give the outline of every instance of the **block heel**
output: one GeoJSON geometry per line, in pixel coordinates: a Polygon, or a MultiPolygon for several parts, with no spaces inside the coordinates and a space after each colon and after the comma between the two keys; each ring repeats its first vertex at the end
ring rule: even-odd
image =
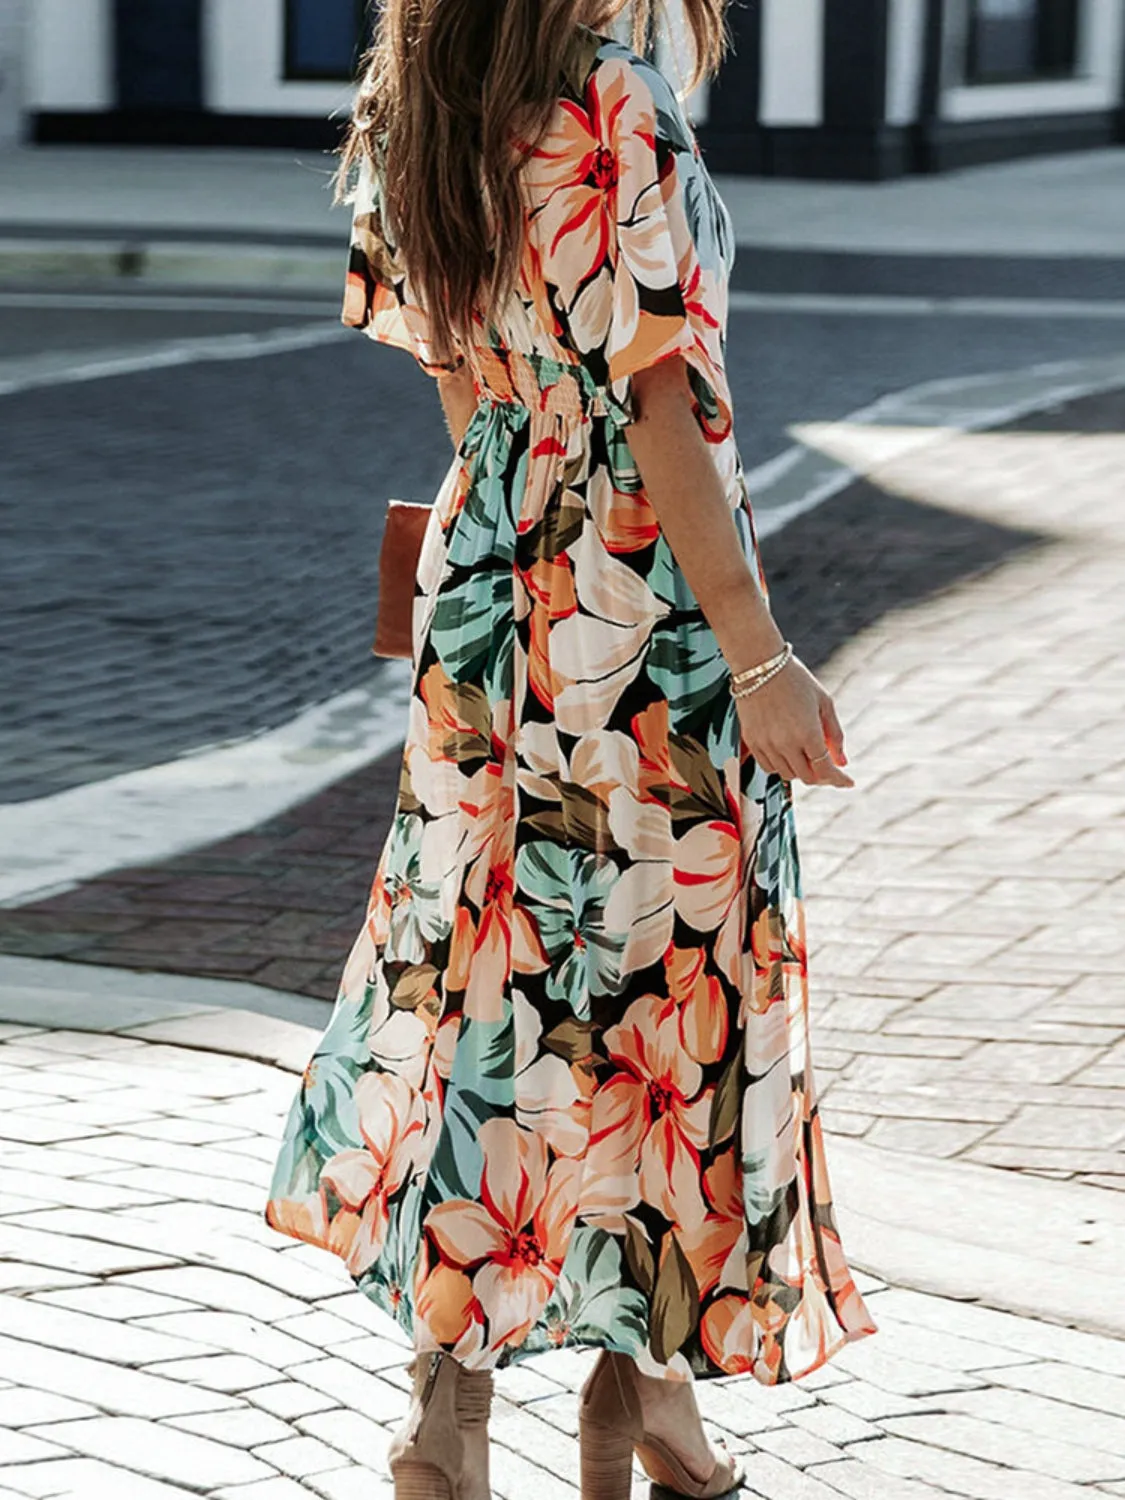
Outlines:
{"type": "Polygon", "coordinates": [[[466,1371],[454,1358],[441,1353],[419,1356],[413,1363],[414,1391],[408,1418],[392,1441],[388,1457],[394,1488],[394,1500],[490,1500],[488,1436],[487,1428],[493,1390],[491,1373],[466,1371]]]}
{"type": "MultiPolygon", "coordinates": [[[[580,1399],[579,1430],[581,1453],[581,1500],[630,1500],[632,1460],[635,1454],[652,1483],[652,1500],[722,1500],[735,1494],[744,1481],[740,1467],[723,1451],[716,1457],[710,1475],[702,1480],[695,1476],[666,1441],[646,1430],[635,1362],[622,1356],[603,1353],[583,1388],[580,1399]]],[[[687,1423],[701,1423],[691,1392],[687,1390],[688,1407],[684,1414],[687,1423]]]]}
{"type": "Polygon", "coordinates": [[[446,1475],[441,1469],[427,1463],[404,1459],[396,1463],[392,1470],[394,1485],[394,1500],[456,1500],[446,1475]]]}
{"type": "Polygon", "coordinates": [[[582,1500],[629,1500],[632,1480],[633,1442],[627,1431],[602,1426],[588,1419],[581,1418],[579,1427],[581,1490],[582,1500]]]}

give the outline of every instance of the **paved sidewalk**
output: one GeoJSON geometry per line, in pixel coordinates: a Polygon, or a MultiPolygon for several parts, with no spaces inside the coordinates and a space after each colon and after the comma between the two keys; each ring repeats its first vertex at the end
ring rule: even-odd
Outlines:
{"type": "MultiPolygon", "coordinates": [[[[716,179],[732,213],[739,244],[933,255],[1080,256],[1119,258],[1125,237],[1125,149],[1109,149],[993,165],[939,176],[916,176],[878,185],[807,182],[719,175],[716,179]]],[[[0,230],[36,230],[49,226],[124,230],[145,229],[196,236],[217,231],[233,238],[243,233],[270,243],[340,243],[345,210],[331,208],[329,183],[335,159],[328,154],[275,151],[46,147],[0,152],[0,230]]]]}
{"type": "Polygon", "coordinates": [[[860,789],[853,798],[801,787],[799,815],[809,887],[810,960],[819,996],[815,1052],[830,1127],[870,1143],[1125,1190],[1125,624],[1125,518],[1120,499],[1125,460],[1125,396],[1120,391],[1027,419],[1006,433],[947,435],[931,447],[896,458],[894,433],[841,428],[804,432],[805,439],[869,471],[871,485],[949,518],[1040,533],[1041,542],[919,604],[887,613],[834,654],[823,675],[836,695],[860,789]]]}
{"type": "MultiPolygon", "coordinates": [[[[71,1496],[78,1500],[166,1500],[193,1495],[225,1500],[366,1500],[391,1494],[384,1467],[388,1436],[406,1408],[406,1347],[394,1327],[354,1290],[336,1259],[274,1235],[261,1220],[261,1206],[284,1112],[315,1031],[239,1013],[204,1012],[181,1001],[134,1001],[123,1024],[120,1000],[90,996],[82,1032],[21,1023],[0,1025],[0,1456],[0,1496],[71,1496]],[[273,1055],[281,1067],[199,1047],[273,1055]]],[[[765,1389],[748,1377],[705,1384],[700,1399],[715,1433],[746,1458],[749,1495],[769,1500],[949,1500],[1083,1500],[1125,1493],[1125,1342],[897,1287],[860,1276],[880,1329],[801,1382],[765,1389]]],[[[576,1500],[576,1394],[591,1357],[557,1352],[500,1375],[495,1421],[494,1491],[505,1500],[576,1500]]],[[[8,1014],[21,1006],[9,982],[0,999],[8,1014]]],[[[52,1006],[41,999],[39,1021],[50,1021],[52,1006]]]]}
{"type": "MultiPolygon", "coordinates": [[[[1125,298],[1125,273],[1119,261],[1125,236],[1125,150],[1104,149],[877,184],[840,184],[717,176],[742,248],[733,284],[742,290],[1093,298],[1125,298]]],[[[49,273],[59,284],[92,278],[174,285],[220,285],[282,295],[299,291],[337,297],[341,248],[346,239],[346,209],[332,207],[330,187],[335,158],[328,154],[269,151],[51,147],[0,152],[0,280],[37,281],[49,273]]]]}
{"type": "MultiPolygon", "coordinates": [[[[1125,524],[1119,482],[1125,467],[1125,392],[1109,392],[985,435],[941,433],[919,448],[916,432],[868,426],[803,430],[804,441],[850,462],[870,476],[767,540],[765,557],[775,608],[802,654],[836,691],[859,789],[855,795],[798,788],[808,910],[816,1071],[830,1128],[866,1146],[1006,1169],[1094,1193],[1125,1187],[1125,750],[1120,705],[1125,699],[1125,524]]],[[[0,914],[0,947],[17,953],[246,979],[331,1000],[389,818],[399,758],[397,751],[264,826],[158,866],[120,871],[0,914]]],[[[1086,1215],[1080,1191],[1069,1215],[1078,1225],[1086,1215]]]]}

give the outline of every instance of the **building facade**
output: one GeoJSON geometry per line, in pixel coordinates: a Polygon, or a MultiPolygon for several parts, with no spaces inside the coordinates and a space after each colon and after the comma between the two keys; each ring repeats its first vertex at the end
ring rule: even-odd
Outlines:
{"type": "MultiPolygon", "coordinates": [[[[734,46],[720,76],[690,102],[709,162],[715,170],[753,175],[880,179],[1033,153],[1094,146],[1125,139],[1125,0],[733,0],[729,15],[734,46]]],[[[368,8],[365,0],[31,0],[21,35],[26,132],[39,141],[157,142],[191,144],[330,146],[337,139],[368,8]]],[[[0,0],[0,80],[6,17],[24,13],[24,0],[0,0]]],[[[665,46],[665,67],[683,67],[682,44],[665,46]]]]}

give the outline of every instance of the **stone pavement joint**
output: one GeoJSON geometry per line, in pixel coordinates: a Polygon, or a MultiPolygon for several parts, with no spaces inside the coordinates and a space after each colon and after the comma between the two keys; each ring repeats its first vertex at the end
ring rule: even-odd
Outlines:
{"type": "MultiPolygon", "coordinates": [[[[835,692],[859,786],[855,795],[798,787],[798,816],[807,900],[815,1065],[826,1125],[840,1137],[888,1152],[980,1166],[1103,1191],[1125,1187],[1125,759],[1118,704],[1125,700],[1125,526],[1118,495],[1125,464],[1125,393],[1110,390],[1022,420],[1001,432],[950,434],[907,452],[872,427],[827,426],[809,438],[867,474],[848,491],[769,538],[764,554],[774,606],[802,655],[835,692]]],[[[0,912],[0,948],[138,969],[190,971],[333,999],[392,809],[400,759],[396,751],[258,829],[155,867],[120,870],[66,893],[0,912]]],[[[80,1135],[80,1121],[26,1117],[26,1139],[80,1135]]]]}
{"type": "MultiPolygon", "coordinates": [[[[0,1286],[0,1495],[166,1500],[193,1495],[219,1500],[390,1499],[386,1446],[407,1405],[409,1346],[396,1326],[356,1291],[336,1258],[275,1235],[261,1218],[268,1173],[296,1078],[272,1065],[104,1031],[78,1032],[11,1023],[0,1028],[0,1286]],[[144,1109],[105,1110],[79,1141],[24,1145],[20,1119],[65,1107],[71,1095],[121,1100],[128,1074],[144,1080],[144,1109]],[[160,1161],[145,1198],[93,1212],[74,1206],[77,1191],[160,1161]],[[223,1159],[247,1195],[233,1204],[217,1186],[216,1168],[223,1159]],[[166,1126],[202,1125],[201,1139],[175,1142],[166,1126]],[[110,1253],[62,1270],[82,1245],[110,1253]]],[[[767,1500],[931,1500],[951,1495],[991,1500],[1084,1500],[1125,1491],[1125,1342],[899,1287],[859,1274],[880,1330],[798,1383],[768,1389],[747,1378],[702,1383],[699,1396],[710,1430],[745,1458],[749,1495],[767,1500]]],[[[503,1500],[577,1500],[576,1396],[593,1352],[559,1351],[500,1373],[494,1427],[494,1493],[503,1500]]]]}
{"type": "Polygon", "coordinates": [[[1024,419],[1005,432],[952,435],[920,452],[864,462],[865,434],[842,428],[823,434],[827,449],[868,469],[868,481],[949,518],[1035,530],[1044,540],[907,608],[891,611],[836,651],[822,675],[837,699],[860,789],[853,798],[802,786],[797,793],[809,896],[810,965],[817,1001],[813,1035],[828,1051],[815,1054],[825,1125],[871,1145],[1103,1188],[1125,1189],[1125,746],[1119,706],[1125,697],[1125,518],[1119,498],[1125,463],[1125,393],[1109,392],[1024,419]]]}

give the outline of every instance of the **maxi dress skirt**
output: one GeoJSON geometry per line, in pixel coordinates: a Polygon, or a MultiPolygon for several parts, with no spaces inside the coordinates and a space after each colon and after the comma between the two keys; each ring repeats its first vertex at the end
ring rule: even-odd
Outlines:
{"type": "Polygon", "coordinates": [[[766,1385],[797,1379],[875,1328],[844,1257],[834,1214],[809,1049],[805,927],[791,785],[758,766],[742,745],[726,662],[662,535],[628,446],[633,373],[676,354],[687,362],[697,419],[725,484],[746,555],[767,591],[732,425],[723,356],[732,227],[668,82],[617,42],[582,32],[549,129],[522,170],[529,245],[513,305],[443,367],[431,355],[426,317],[397,261],[384,218],[378,151],[358,182],[345,322],[410,351],[431,374],[464,363],[479,400],[435,504],[421,555],[415,595],[413,685],[395,814],[330,1022],[309,1064],[286,1124],[266,1213],[274,1228],[340,1255],[360,1290],[401,1323],[419,1351],[445,1350],[476,1369],[565,1346],[599,1346],[633,1355],[646,1372],[674,1378],[750,1373],[766,1385]]]}

